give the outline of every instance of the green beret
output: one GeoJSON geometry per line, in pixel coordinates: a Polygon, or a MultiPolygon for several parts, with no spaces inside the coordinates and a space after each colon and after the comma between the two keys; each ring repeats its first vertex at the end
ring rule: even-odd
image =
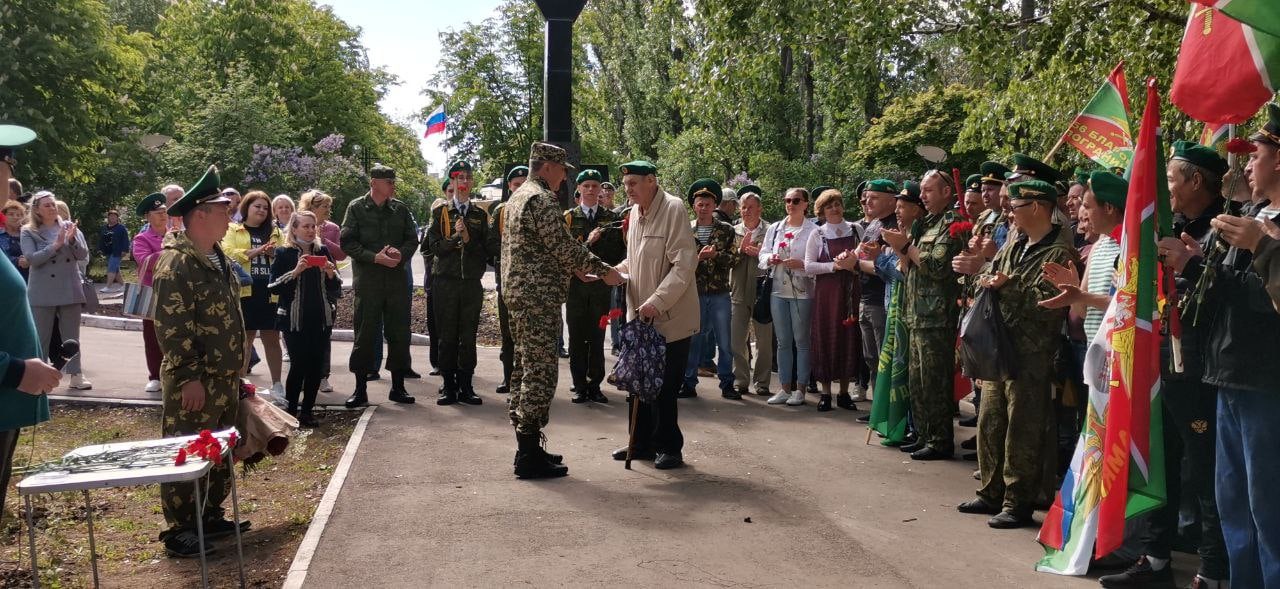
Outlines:
{"type": "Polygon", "coordinates": [[[991,183],[1004,184],[1009,169],[1004,165],[994,161],[985,161],[980,166],[981,179],[983,183],[991,183]]]}
{"type": "Polygon", "coordinates": [[[737,192],[740,200],[744,198],[749,194],[754,194],[758,200],[762,201],[764,196],[762,188],[754,184],[748,184],[738,188],[737,192]]]}
{"type": "Polygon", "coordinates": [[[575,183],[578,184],[588,181],[603,182],[603,177],[599,170],[587,168],[589,169],[583,169],[576,177],[575,183]]]}
{"type": "Polygon", "coordinates": [[[966,191],[979,192],[981,191],[982,178],[982,174],[972,174],[966,178],[965,185],[966,191]]]}
{"type": "Polygon", "coordinates": [[[21,146],[33,141],[36,137],[36,133],[32,130],[23,126],[13,125],[0,125],[0,158],[6,158],[12,155],[13,148],[21,146]]]}
{"type": "Polygon", "coordinates": [[[1113,205],[1122,211],[1125,207],[1128,190],[1128,181],[1113,173],[1106,171],[1095,171],[1090,174],[1088,186],[1093,193],[1097,202],[1113,205]]]}
{"type": "Polygon", "coordinates": [[[1009,186],[1010,200],[1039,200],[1056,203],[1058,192],[1056,188],[1051,184],[1042,180],[1033,179],[1025,181],[1012,183],[1009,186]]]}
{"type": "Polygon", "coordinates": [[[834,189],[834,187],[826,185],[821,185],[813,188],[810,193],[812,200],[816,202],[818,198],[823,192],[834,189]]]}
{"type": "Polygon", "coordinates": [[[721,185],[716,181],[709,178],[704,178],[695,181],[690,187],[687,194],[687,200],[691,204],[699,197],[713,197],[715,202],[718,206],[722,201],[723,195],[721,185]]]}
{"type": "Polygon", "coordinates": [[[189,188],[184,195],[171,206],[168,211],[171,216],[183,216],[200,204],[215,203],[228,203],[232,200],[222,195],[218,187],[221,183],[218,169],[214,165],[210,165],[202,177],[189,188]]]}
{"type": "Polygon", "coordinates": [[[904,182],[903,187],[896,197],[899,200],[910,202],[922,207],[924,206],[921,196],[920,184],[916,181],[908,180],[904,182]]]}
{"type": "MultiPolygon", "coordinates": [[[[864,190],[889,194],[895,194],[899,193],[899,189],[894,181],[887,179],[877,179],[867,181],[864,190]]],[[[919,196],[919,187],[917,183],[916,188],[916,195],[919,196]]]]}
{"type": "Polygon", "coordinates": [[[166,204],[166,198],[164,194],[160,193],[153,193],[141,199],[135,207],[135,212],[137,216],[142,217],[156,210],[164,209],[166,204]]]}
{"type": "Polygon", "coordinates": [[[376,162],[369,172],[370,179],[395,180],[396,176],[393,168],[384,165],[376,162]]]}
{"type": "Polygon", "coordinates": [[[529,167],[522,165],[511,168],[506,177],[506,181],[509,182],[520,177],[527,177],[529,174],[529,167]]]}
{"type": "Polygon", "coordinates": [[[620,166],[621,175],[656,175],[657,167],[651,162],[644,160],[637,160],[631,162],[625,163],[620,166]]]}
{"type": "Polygon", "coordinates": [[[1174,142],[1172,159],[1187,161],[1213,173],[1220,177],[1228,171],[1228,164],[1215,149],[1192,142],[1179,140],[1174,142]]]}
{"type": "Polygon", "coordinates": [[[1267,115],[1267,120],[1262,127],[1249,137],[1251,141],[1268,143],[1276,147],[1280,147],[1280,105],[1274,102],[1269,102],[1265,108],[1267,115]]]}
{"type": "Polygon", "coordinates": [[[460,172],[472,173],[472,165],[468,162],[464,160],[459,160],[452,163],[448,169],[446,176],[451,178],[456,174],[460,172]]]}
{"type": "Polygon", "coordinates": [[[1026,180],[1032,178],[1051,184],[1059,180],[1060,176],[1058,171],[1041,161],[1024,154],[1017,153],[1013,155],[1014,169],[1004,176],[1009,180],[1026,180]]]}

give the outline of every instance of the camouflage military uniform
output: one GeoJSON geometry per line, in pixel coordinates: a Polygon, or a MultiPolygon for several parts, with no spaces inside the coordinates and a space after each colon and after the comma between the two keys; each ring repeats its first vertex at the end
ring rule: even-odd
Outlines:
{"type": "MultiPolygon", "coordinates": [[[[198,252],[183,232],[167,234],[155,269],[153,289],[157,302],[154,321],[159,345],[162,353],[161,376],[163,404],[162,415],[162,435],[166,437],[196,434],[205,429],[223,429],[236,425],[239,396],[239,377],[246,363],[245,333],[239,302],[239,283],[228,265],[232,263],[215,244],[214,250],[222,264],[218,269],[205,254],[198,252]],[[206,395],[203,408],[194,412],[182,409],[182,385],[197,380],[203,385],[206,395]]],[[[161,484],[161,497],[166,521],[173,527],[194,529],[197,515],[193,483],[161,484]]],[[[203,517],[208,520],[221,518],[221,505],[229,490],[230,464],[212,468],[203,517]]]]}
{"type": "Polygon", "coordinates": [[[382,343],[380,334],[384,330],[388,348],[386,366],[392,373],[410,369],[409,339],[410,301],[405,282],[405,267],[418,243],[415,225],[408,207],[400,200],[391,198],[380,206],[367,194],[348,204],[340,232],[341,248],[352,260],[354,303],[355,342],[349,361],[350,372],[362,375],[380,370],[375,360],[382,343]],[[393,269],[374,263],[374,257],[386,246],[397,248],[401,254],[401,262],[393,269]]]}
{"type": "Polygon", "coordinates": [[[935,214],[929,214],[916,223],[912,243],[919,250],[920,264],[911,266],[906,275],[904,297],[905,302],[904,321],[909,330],[909,389],[912,402],[913,422],[921,441],[929,447],[946,454],[954,452],[952,417],[955,411],[954,391],[955,349],[958,325],[960,284],[957,273],[952,269],[951,261],[965,246],[960,239],[951,237],[949,228],[960,217],[948,210],[935,214]]]}
{"type": "Polygon", "coordinates": [[[484,295],[481,279],[486,271],[494,244],[489,237],[490,219],[488,213],[474,202],[467,202],[465,216],[455,201],[450,201],[431,211],[431,221],[422,247],[433,254],[432,283],[433,304],[437,321],[436,331],[440,340],[439,367],[443,374],[453,373],[461,386],[468,386],[476,364],[476,337],[484,295]],[[465,244],[460,233],[455,232],[455,224],[463,218],[470,238],[465,244]]]}
{"type": "Polygon", "coordinates": [[[612,269],[580,244],[576,243],[566,231],[556,195],[541,178],[531,177],[512,195],[503,211],[504,237],[501,245],[503,296],[509,309],[515,349],[515,359],[510,388],[509,416],[518,434],[536,434],[547,423],[550,403],[556,387],[557,363],[556,335],[560,328],[560,306],[566,299],[570,271],[579,270],[603,276],[612,269]]]}
{"type": "MultiPolygon", "coordinates": [[[[571,377],[578,393],[588,393],[599,387],[604,378],[604,330],[599,327],[599,320],[610,308],[613,289],[602,281],[585,282],[571,277],[568,290],[566,310],[569,338],[568,346],[571,377]]],[[[618,264],[626,255],[620,224],[622,218],[609,209],[597,205],[594,219],[590,219],[581,206],[564,211],[565,224],[571,236],[583,244],[594,229],[604,226],[599,239],[586,247],[607,264],[618,264]]]]}
{"type": "Polygon", "coordinates": [[[1003,273],[1010,278],[997,292],[1001,312],[1013,338],[1015,378],[1008,381],[984,382],[978,424],[978,455],[982,481],[978,496],[990,505],[1002,505],[1005,510],[1018,514],[1029,514],[1041,491],[1042,463],[1054,457],[1044,455],[1052,446],[1046,445],[1044,437],[1052,420],[1051,385],[1054,378],[1053,363],[1067,309],[1050,310],[1039,306],[1038,302],[1058,295],[1058,289],[1043,277],[1043,266],[1050,262],[1065,265],[1074,258],[1074,251],[1058,238],[1064,227],[1055,225],[1049,234],[1028,248],[1028,238],[1022,234],[1002,248],[993,261],[993,271],[1003,273]]]}

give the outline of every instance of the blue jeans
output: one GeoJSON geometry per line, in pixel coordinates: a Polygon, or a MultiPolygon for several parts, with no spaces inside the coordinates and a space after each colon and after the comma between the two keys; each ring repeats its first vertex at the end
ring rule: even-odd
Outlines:
{"type": "Polygon", "coordinates": [[[715,344],[719,347],[716,368],[720,390],[733,390],[733,376],[732,353],[729,349],[731,324],[731,312],[730,293],[724,293],[699,295],[701,319],[701,331],[692,338],[685,374],[685,387],[695,387],[698,382],[698,368],[704,344],[710,347],[709,336],[714,334],[715,344]]]}
{"type": "Polygon", "coordinates": [[[122,259],[122,257],[117,255],[113,255],[107,257],[107,273],[119,273],[122,259]]]}
{"type": "Polygon", "coordinates": [[[1280,505],[1271,494],[1280,488],[1280,465],[1277,458],[1280,442],[1280,391],[1259,392],[1220,387],[1217,407],[1218,433],[1216,452],[1216,495],[1222,530],[1228,553],[1232,587],[1280,589],[1280,505]]]}
{"type": "Polygon", "coordinates": [[[810,381],[811,366],[809,357],[811,326],[811,300],[786,298],[772,296],[770,301],[777,344],[776,356],[780,381],[785,389],[789,390],[790,384],[797,384],[797,389],[803,389],[810,381]],[[792,353],[793,345],[795,350],[794,358],[792,353]]]}

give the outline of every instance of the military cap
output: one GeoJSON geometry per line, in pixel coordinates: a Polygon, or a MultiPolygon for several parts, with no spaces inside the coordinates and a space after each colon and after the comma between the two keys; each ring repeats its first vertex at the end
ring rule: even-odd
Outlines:
{"type": "Polygon", "coordinates": [[[512,169],[506,174],[506,181],[509,182],[520,177],[527,177],[529,174],[529,168],[523,165],[512,167],[512,169]]]}
{"type": "Polygon", "coordinates": [[[965,185],[966,191],[980,192],[982,181],[982,174],[972,174],[966,178],[965,185]]]}
{"type": "Polygon", "coordinates": [[[531,145],[530,154],[530,162],[548,162],[560,164],[566,168],[566,170],[572,172],[577,170],[576,166],[568,162],[568,155],[565,149],[550,143],[540,142],[535,142],[531,145]]]}
{"type": "Polygon", "coordinates": [[[728,187],[722,187],[722,202],[727,201],[738,202],[739,197],[737,191],[732,188],[728,187]]]}
{"type": "Polygon", "coordinates": [[[1280,105],[1274,102],[1269,102],[1266,106],[1267,120],[1262,127],[1255,132],[1249,139],[1256,142],[1265,142],[1280,148],[1280,105]]]}
{"type": "Polygon", "coordinates": [[[36,133],[32,130],[28,128],[16,125],[0,125],[0,160],[6,160],[12,156],[13,148],[19,147],[33,141],[36,137],[36,133]]]}
{"type": "Polygon", "coordinates": [[[231,199],[222,195],[219,189],[220,181],[219,172],[215,165],[210,165],[202,177],[189,188],[183,196],[173,203],[168,212],[174,216],[183,216],[200,204],[223,203],[230,203],[231,199]]]}
{"type": "Polygon", "coordinates": [[[920,183],[908,180],[904,182],[903,187],[896,197],[898,200],[902,200],[913,203],[923,208],[924,204],[921,195],[920,183]]]}
{"type": "Polygon", "coordinates": [[[376,162],[369,172],[370,179],[395,180],[396,176],[393,168],[384,165],[376,162]]]}
{"type": "Polygon", "coordinates": [[[165,208],[166,202],[166,198],[164,194],[160,193],[153,193],[142,198],[135,207],[135,214],[141,217],[146,215],[151,212],[165,208]]]}
{"type": "Polygon", "coordinates": [[[759,200],[763,201],[763,190],[758,185],[752,184],[748,184],[739,187],[738,192],[739,199],[745,198],[750,194],[754,195],[759,200]]]}
{"type": "MultiPolygon", "coordinates": [[[[886,179],[877,179],[867,181],[864,190],[889,194],[895,194],[899,193],[899,188],[892,180],[886,179]]],[[[919,193],[919,188],[917,183],[916,188],[917,198],[919,193]]]]}
{"type": "Polygon", "coordinates": [[[452,178],[458,173],[463,172],[472,173],[472,165],[467,161],[463,160],[459,160],[452,163],[451,164],[447,172],[447,177],[452,178]]]}
{"type": "Polygon", "coordinates": [[[1088,187],[1094,194],[1096,200],[1100,203],[1109,204],[1123,210],[1127,201],[1128,181],[1112,172],[1099,170],[1091,173],[1089,179],[1088,187]]]}
{"type": "Polygon", "coordinates": [[[1004,184],[1009,168],[999,162],[991,161],[985,161],[980,166],[981,179],[983,183],[991,183],[1004,184]]]}
{"type": "Polygon", "coordinates": [[[691,204],[699,197],[712,197],[717,205],[721,203],[723,198],[722,189],[719,183],[712,179],[708,178],[704,178],[695,181],[690,187],[687,194],[687,200],[691,204]]]}
{"type": "Polygon", "coordinates": [[[1229,167],[1228,163],[1215,149],[1192,142],[1186,141],[1175,141],[1173,145],[1173,154],[1172,159],[1186,161],[1205,169],[1219,176],[1225,175],[1229,167]]]}
{"type": "Polygon", "coordinates": [[[593,181],[600,182],[604,179],[602,175],[598,170],[589,168],[587,169],[583,169],[577,176],[575,182],[577,185],[587,181],[593,181]]]}
{"type": "Polygon", "coordinates": [[[621,175],[656,175],[657,167],[651,162],[644,160],[637,160],[631,162],[625,163],[620,166],[621,175]]]}
{"type": "Polygon", "coordinates": [[[1004,175],[1009,180],[1024,180],[1029,177],[1051,184],[1061,178],[1058,171],[1039,160],[1024,154],[1017,153],[1013,155],[1014,169],[1004,175]]]}
{"type": "Polygon", "coordinates": [[[604,189],[615,189],[616,187],[610,182],[602,182],[600,186],[604,189]]]}
{"type": "Polygon", "coordinates": [[[1042,180],[1032,179],[1023,181],[1011,183],[1009,186],[1010,200],[1040,200],[1050,202],[1056,202],[1058,194],[1057,189],[1051,184],[1042,180]]]}

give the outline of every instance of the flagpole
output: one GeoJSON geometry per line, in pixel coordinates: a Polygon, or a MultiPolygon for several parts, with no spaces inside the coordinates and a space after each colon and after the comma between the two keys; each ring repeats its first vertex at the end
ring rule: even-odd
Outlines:
{"type": "MultiPolygon", "coordinates": [[[[1070,129],[1068,129],[1068,132],[1063,134],[1051,150],[1048,152],[1043,161],[1047,163],[1050,162],[1058,150],[1064,143],[1068,133],[1069,133],[1070,129]]],[[[1073,121],[1075,120],[1073,117],[1073,121]]]]}

